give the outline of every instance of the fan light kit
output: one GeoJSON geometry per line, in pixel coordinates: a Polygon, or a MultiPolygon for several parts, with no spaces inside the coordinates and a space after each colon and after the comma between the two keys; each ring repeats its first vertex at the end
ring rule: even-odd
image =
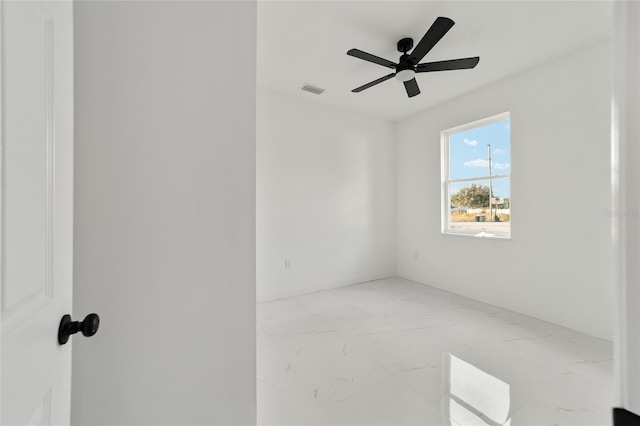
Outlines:
{"type": "Polygon", "coordinates": [[[455,24],[450,18],[438,17],[411,53],[407,53],[413,48],[413,38],[404,38],[397,42],[397,50],[402,53],[397,64],[385,59],[357,49],[352,49],[347,52],[348,55],[393,69],[394,72],[357,88],[351,91],[357,93],[390,79],[394,77],[398,80],[403,82],[408,96],[413,97],[421,93],[415,78],[415,73],[467,69],[472,69],[479,63],[479,57],[473,57],[435,62],[419,63],[427,54],[455,24]]]}
{"type": "Polygon", "coordinates": [[[406,69],[404,70],[398,71],[395,76],[399,81],[405,82],[415,78],[415,71],[410,69],[406,69]]]}

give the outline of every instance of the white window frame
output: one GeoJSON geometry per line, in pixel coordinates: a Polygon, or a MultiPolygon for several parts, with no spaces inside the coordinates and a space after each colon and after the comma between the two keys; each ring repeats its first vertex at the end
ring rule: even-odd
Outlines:
{"type": "MultiPolygon", "coordinates": [[[[482,180],[509,179],[509,186],[511,189],[511,172],[507,174],[457,179],[449,180],[450,166],[450,148],[449,139],[450,135],[505,120],[510,119],[510,111],[444,130],[441,133],[441,184],[442,204],[441,233],[447,235],[457,235],[506,240],[510,240],[512,232],[511,228],[512,220],[512,215],[510,215],[509,224],[509,235],[504,235],[492,234],[470,230],[455,229],[450,227],[451,208],[449,188],[451,183],[470,182],[474,182],[482,180]]],[[[510,210],[512,207],[512,195],[510,192],[509,202],[510,210]]]]}

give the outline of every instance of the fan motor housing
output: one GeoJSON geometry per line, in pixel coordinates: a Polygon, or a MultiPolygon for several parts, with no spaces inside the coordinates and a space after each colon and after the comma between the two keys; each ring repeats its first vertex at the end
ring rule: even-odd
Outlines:
{"type": "Polygon", "coordinates": [[[409,55],[407,54],[403,54],[400,58],[396,69],[399,71],[406,69],[414,69],[414,62],[413,64],[414,59],[409,55]]]}

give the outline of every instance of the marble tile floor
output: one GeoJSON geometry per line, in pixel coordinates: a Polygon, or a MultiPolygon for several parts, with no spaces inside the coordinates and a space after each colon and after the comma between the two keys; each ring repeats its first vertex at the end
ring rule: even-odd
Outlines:
{"type": "Polygon", "coordinates": [[[258,425],[452,425],[456,426],[487,425],[610,425],[613,389],[611,342],[582,334],[556,325],[399,278],[389,278],[257,305],[257,385],[258,425]]]}

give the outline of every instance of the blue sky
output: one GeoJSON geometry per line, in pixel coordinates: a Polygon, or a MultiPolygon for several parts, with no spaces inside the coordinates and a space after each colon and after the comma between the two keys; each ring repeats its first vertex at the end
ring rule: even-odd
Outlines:
{"type": "MultiPolygon", "coordinates": [[[[488,144],[491,144],[491,151],[492,175],[502,175],[511,173],[510,154],[510,119],[497,122],[450,135],[449,139],[450,145],[450,180],[474,177],[484,177],[489,175],[488,164],[488,144]]],[[[493,191],[496,197],[509,197],[509,179],[498,179],[493,181],[493,191]]],[[[451,185],[451,194],[456,193],[462,186],[467,186],[474,182],[466,182],[451,185]]],[[[488,181],[484,180],[476,183],[488,185],[488,181]]]]}

